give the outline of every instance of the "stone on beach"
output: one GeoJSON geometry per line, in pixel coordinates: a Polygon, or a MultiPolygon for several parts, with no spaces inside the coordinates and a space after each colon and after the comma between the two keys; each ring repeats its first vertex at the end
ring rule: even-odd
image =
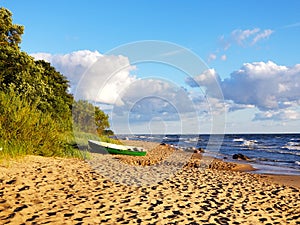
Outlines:
{"type": "Polygon", "coordinates": [[[242,160],[249,160],[250,158],[240,153],[236,154],[235,153],[232,157],[233,159],[242,160]]]}

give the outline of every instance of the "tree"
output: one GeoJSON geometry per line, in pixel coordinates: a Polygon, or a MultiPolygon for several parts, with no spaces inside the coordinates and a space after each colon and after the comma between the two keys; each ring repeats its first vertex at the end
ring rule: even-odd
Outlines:
{"type": "Polygon", "coordinates": [[[79,100],[79,101],[74,102],[72,112],[73,116],[73,120],[75,128],[76,129],[83,132],[94,133],[98,133],[99,136],[104,135],[106,135],[105,130],[110,127],[108,118],[109,119],[108,115],[103,112],[99,107],[95,106],[87,101],[83,100],[79,100]]]}
{"type": "MultiPolygon", "coordinates": [[[[67,129],[71,129],[71,110],[74,99],[72,95],[68,93],[69,83],[67,79],[53,67],[48,63],[42,60],[35,61],[33,57],[29,56],[27,53],[20,50],[19,46],[24,29],[21,25],[12,24],[12,13],[8,10],[0,7],[0,92],[8,93],[12,90],[24,100],[35,104],[39,111],[50,114],[57,121],[67,124],[67,129]]],[[[86,101],[79,101],[74,103],[73,112],[74,119],[77,128],[84,131],[93,133],[104,134],[105,129],[109,128],[108,116],[97,107],[86,101]]]]}
{"type": "Polygon", "coordinates": [[[24,27],[20,25],[14,24],[12,24],[12,14],[9,10],[2,7],[0,9],[0,42],[2,46],[2,44],[6,44],[17,47],[21,42],[21,35],[22,35],[24,31],[24,27]]]}
{"type": "Polygon", "coordinates": [[[70,111],[74,97],[68,92],[69,84],[67,79],[48,63],[42,60],[36,61],[25,52],[21,51],[18,46],[21,41],[21,36],[24,30],[23,26],[12,24],[11,11],[0,7],[0,69],[0,91],[7,92],[11,87],[15,90],[17,94],[32,102],[38,102],[38,108],[43,112],[48,112],[52,113],[53,117],[59,118],[70,119],[70,111]]]}
{"type": "Polygon", "coordinates": [[[75,101],[72,108],[73,121],[74,127],[75,129],[83,132],[92,133],[96,133],[96,128],[94,119],[94,115],[95,111],[94,106],[87,101],[83,100],[78,100],[80,101],[75,101]]]}
{"type": "Polygon", "coordinates": [[[43,95],[42,101],[44,109],[42,110],[47,110],[60,115],[64,113],[69,110],[71,110],[73,101],[73,96],[68,92],[69,86],[69,82],[66,77],[61,74],[62,73],[57,72],[55,68],[50,65],[51,64],[42,60],[39,60],[35,62],[37,66],[40,70],[42,75],[42,79],[41,80],[45,86],[39,95],[43,95]]]}
{"type": "Polygon", "coordinates": [[[97,128],[97,132],[99,136],[103,135],[105,134],[105,130],[110,127],[109,120],[109,116],[103,112],[103,111],[99,109],[101,108],[95,107],[95,123],[97,128]]]}

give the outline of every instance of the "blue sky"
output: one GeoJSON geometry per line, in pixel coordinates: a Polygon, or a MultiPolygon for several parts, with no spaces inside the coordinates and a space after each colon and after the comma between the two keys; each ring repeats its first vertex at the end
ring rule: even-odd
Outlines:
{"type": "MultiPolygon", "coordinates": [[[[300,46],[299,42],[300,32],[300,1],[295,1],[194,1],[86,1],[25,1],[3,0],[0,4],[12,11],[14,22],[25,26],[25,32],[21,46],[22,49],[38,58],[46,59],[69,78],[75,87],[79,82],[75,75],[79,67],[83,71],[104,54],[121,45],[144,40],[154,40],[171,42],[190,50],[207,64],[210,73],[203,71],[194,77],[202,89],[197,99],[206,97],[206,102],[219,108],[220,98],[218,101],[208,94],[212,89],[208,82],[212,74],[219,82],[224,95],[226,114],[225,132],[299,132],[300,118],[299,104],[300,91],[297,87],[300,78],[299,59],[300,46]]],[[[164,78],[169,85],[164,86],[164,90],[173,93],[175,86],[185,89],[189,98],[196,98],[196,91],[178,71],[160,66],[132,65],[129,55],[124,58],[107,57],[110,64],[101,63],[103,67],[112,69],[121,62],[130,66],[109,85],[111,91],[118,88],[118,83],[131,85],[139,79],[144,79],[140,86],[160,85],[145,78],[150,76],[164,78]],[[171,80],[175,85],[170,85],[171,80]]],[[[143,132],[144,127],[151,127],[150,132],[160,132],[159,124],[164,120],[164,129],[170,132],[178,132],[178,117],[168,116],[168,106],[163,117],[159,108],[152,108],[154,113],[149,115],[138,123],[130,125],[135,132],[143,132]]],[[[199,111],[199,132],[209,132],[212,125],[208,123],[207,115],[199,111]]],[[[105,103],[106,110],[120,111],[110,97],[119,94],[115,91],[106,99],[102,98],[100,102],[105,103]]],[[[166,93],[158,93],[152,90],[162,91],[153,87],[150,94],[166,98],[166,93]]],[[[139,115],[132,114],[131,121],[145,114],[148,108],[139,115]]],[[[125,119],[115,117],[119,125],[125,119]]],[[[123,132],[127,129],[114,128],[123,132]]],[[[161,101],[155,106],[161,108],[161,101]]],[[[197,133],[197,127],[190,130],[197,133]]],[[[145,101],[144,105],[152,105],[145,101]]]]}

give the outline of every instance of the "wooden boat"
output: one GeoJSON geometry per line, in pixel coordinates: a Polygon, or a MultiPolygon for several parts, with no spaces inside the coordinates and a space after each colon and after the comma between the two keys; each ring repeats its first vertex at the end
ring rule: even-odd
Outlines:
{"type": "Polygon", "coordinates": [[[92,150],[93,151],[99,153],[105,153],[105,151],[111,154],[119,154],[137,156],[145,156],[147,153],[145,149],[141,147],[130,146],[120,145],[104,142],[89,140],[88,142],[90,147],[92,150]]]}

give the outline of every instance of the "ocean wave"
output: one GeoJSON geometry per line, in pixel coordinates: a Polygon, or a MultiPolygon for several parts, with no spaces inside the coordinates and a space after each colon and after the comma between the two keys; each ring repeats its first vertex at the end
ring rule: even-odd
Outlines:
{"type": "Polygon", "coordinates": [[[300,142],[300,138],[292,138],[289,140],[294,141],[300,142]]]}
{"type": "Polygon", "coordinates": [[[291,141],[287,143],[288,145],[295,146],[300,146],[300,143],[299,142],[291,141]]]}
{"type": "Polygon", "coordinates": [[[242,138],[235,138],[234,137],[233,142],[237,142],[238,143],[238,147],[239,146],[250,148],[255,148],[258,142],[257,140],[246,140],[242,138]]]}
{"type": "Polygon", "coordinates": [[[242,144],[240,145],[244,146],[251,147],[251,148],[256,147],[258,142],[255,140],[244,140],[242,144]]]}
{"type": "Polygon", "coordinates": [[[275,153],[286,154],[295,155],[300,156],[300,152],[285,151],[280,150],[278,151],[271,151],[275,153]]]}
{"type": "Polygon", "coordinates": [[[297,142],[291,141],[290,140],[287,144],[281,147],[282,148],[290,150],[295,150],[300,151],[300,144],[297,142]]]}
{"type": "Polygon", "coordinates": [[[244,139],[242,138],[235,138],[234,137],[233,142],[244,142],[244,139]]]}
{"type": "Polygon", "coordinates": [[[295,164],[300,165],[300,161],[295,161],[295,164]]]}
{"type": "Polygon", "coordinates": [[[300,151],[300,145],[285,145],[281,147],[282,149],[295,150],[300,151]]]}

